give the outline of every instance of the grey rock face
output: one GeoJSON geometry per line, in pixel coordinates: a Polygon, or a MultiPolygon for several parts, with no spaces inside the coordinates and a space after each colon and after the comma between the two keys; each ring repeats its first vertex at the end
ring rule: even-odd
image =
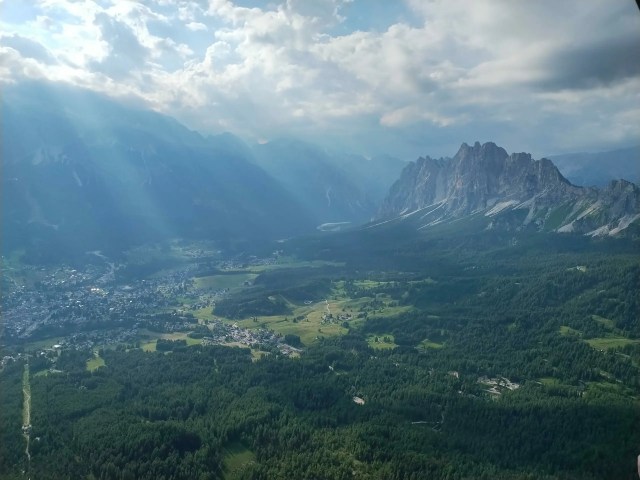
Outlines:
{"type": "Polygon", "coordinates": [[[532,226],[538,229],[596,234],[615,234],[640,218],[639,190],[637,186],[624,180],[614,181],[605,189],[579,187],[571,184],[548,159],[535,160],[527,153],[509,153],[493,143],[476,143],[472,146],[463,143],[457,154],[450,159],[421,158],[407,166],[392,187],[379,212],[378,218],[386,219],[421,211],[421,227],[474,214],[483,214],[490,220],[490,224],[509,211],[523,210],[523,219],[518,227],[532,226]]]}

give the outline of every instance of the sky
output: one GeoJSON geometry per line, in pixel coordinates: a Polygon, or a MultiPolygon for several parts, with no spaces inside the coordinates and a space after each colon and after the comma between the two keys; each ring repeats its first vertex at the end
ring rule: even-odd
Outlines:
{"type": "Polygon", "coordinates": [[[0,83],[39,79],[71,83],[122,99],[134,98],[206,135],[229,131],[249,142],[264,142],[283,137],[295,137],[333,148],[366,155],[391,154],[409,160],[421,155],[453,156],[462,142],[493,141],[510,151],[533,153],[536,157],[558,153],[607,150],[640,144],[640,11],[633,0],[433,0],[183,0],[0,0],[0,83]]]}

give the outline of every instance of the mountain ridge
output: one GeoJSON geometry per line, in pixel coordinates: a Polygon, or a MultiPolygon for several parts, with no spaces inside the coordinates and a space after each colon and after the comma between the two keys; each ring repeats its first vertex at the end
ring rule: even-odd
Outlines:
{"type": "Polygon", "coordinates": [[[377,215],[378,220],[387,220],[421,211],[418,229],[480,213],[488,219],[486,227],[530,228],[560,232],[574,232],[595,235],[616,235],[640,218],[640,189],[634,184],[625,180],[612,181],[605,189],[575,186],[565,178],[551,160],[544,158],[535,161],[529,153],[509,153],[491,141],[482,145],[476,141],[473,146],[463,143],[454,157],[437,159],[425,157],[409,164],[391,188],[377,215]]]}
{"type": "Polygon", "coordinates": [[[566,178],[576,185],[605,187],[611,180],[624,179],[636,184],[640,183],[640,145],[626,148],[599,152],[585,153],[572,153],[553,155],[548,156],[560,170],[566,178]]]}
{"type": "Polygon", "coordinates": [[[304,209],[265,172],[235,147],[236,139],[227,135],[205,137],[188,129],[172,118],[147,110],[130,107],[94,93],[47,84],[32,83],[12,86],[3,92],[3,121],[4,125],[2,194],[3,250],[26,249],[28,258],[44,261],[46,257],[77,256],[93,249],[120,250],[136,244],[176,237],[206,238],[228,244],[280,238],[313,230],[315,226],[304,209]]]}
{"type": "Polygon", "coordinates": [[[279,138],[263,144],[256,144],[253,148],[255,162],[278,182],[299,202],[310,212],[317,224],[333,223],[356,224],[370,220],[390,187],[393,179],[399,175],[404,163],[392,157],[377,157],[369,160],[359,155],[332,151],[314,144],[291,138],[279,138]]]}

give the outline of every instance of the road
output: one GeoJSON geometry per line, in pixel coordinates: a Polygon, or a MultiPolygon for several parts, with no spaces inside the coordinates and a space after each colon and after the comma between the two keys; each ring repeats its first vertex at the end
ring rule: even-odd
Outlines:
{"type": "Polygon", "coordinates": [[[30,452],[30,439],[31,423],[30,419],[31,413],[31,395],[29,373],[29,363],[27,362],[24,367],[23,380],[23,435],[26,440],[26,447],[25,452],[28,461],[27,468],[27,473],[29,468],[31,459],[30,452]]]}

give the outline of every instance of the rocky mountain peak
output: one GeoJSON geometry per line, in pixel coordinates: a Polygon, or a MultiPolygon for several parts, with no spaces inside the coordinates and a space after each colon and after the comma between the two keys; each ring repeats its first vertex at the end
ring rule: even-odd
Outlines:
{"type": "MultiPolygon", "coordinates": [[[[432,223],[436,223],[469,215],[482,213],[489,217],[513,210],[523,211],[524,224],[548,229],[551,225],[547,220],[553,210],[563,205],[563,218],[552,229],[562,231],[595,231],[605,222],[611,223],[626,217],[625,223],[639,212],[638,199],[638,187],[624,180],[613,182],[604,190],[574,186],[566,179],[549,159],[534,160],[529,153],[509,153],[491,141],[483,144],[475,142],[472,147],[464,142],[454,157],[436,160],[429,157],[421,158],[407,166],[392,187],[379,212],[379,217],[387,219],[423,210],[429,214],[422,215],[432,223]]],[[[558,220],[558,215],[553,216],[554,221],[558,220]]]]}

